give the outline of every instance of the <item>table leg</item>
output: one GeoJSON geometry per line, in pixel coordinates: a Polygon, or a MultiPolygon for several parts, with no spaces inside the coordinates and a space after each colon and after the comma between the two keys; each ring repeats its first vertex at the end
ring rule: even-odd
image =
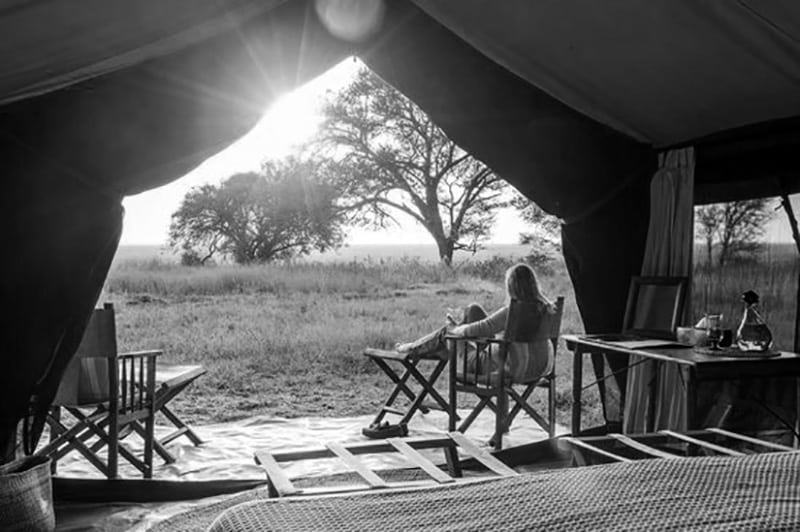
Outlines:
{"type": "Polygon", "coordinates": [[[800,445],[800,378],[796,378],[796,403],[795,424],[795,428],[793,440],[793,446],[797,449],[800,445]]]}
{"type": "Polygon", "coordinates": [[[580,432],[581,404],[583,352],[580,346],[576,345],[573,354],[573,384],[572,397],[573,401],[572,408],[572,421],[571,432],[573,436],[578,436],[580,432]]]}
{"type": "MultiPolygon", "coordinates": [[[[643,365],[649,365],[652,370],[649,380],[646,383],[642,383],[646,386],[647,402],[647,409],[645,423],[645,430],[642,432],[649,432],[654,429],[657,429],[656,420],[661,415],[662,407],[661,400],[664,396],[663,388],[667,385],[662,379],[662,362],[657,360],[653,360],[648,362],[644,362],[643,365]]],[[[648,368],[644,367],[643,375],[647,375],[648,368]]],[[[681,371],[680,366],[677,371],[681,371]]]]}
{"type": "MultiPolygon", "coordinates": [[[[456,359],[455,355],[452,351],[448,361],[448,397],[449,401],[448,406],[448,432],[453,432],[456,428],[457,393],[456,386],[456,359]]],[[[457,450],[455,453],[457,464],[457,450]]]]}
{"type": "Polygon", "coordinates": [[[695,370],[693,367],[688,367],[686,373],[685,387],[686,409],[686,424],[687,430],[693,430],[701,428],[697,426],[697,396],[695,370]]]}

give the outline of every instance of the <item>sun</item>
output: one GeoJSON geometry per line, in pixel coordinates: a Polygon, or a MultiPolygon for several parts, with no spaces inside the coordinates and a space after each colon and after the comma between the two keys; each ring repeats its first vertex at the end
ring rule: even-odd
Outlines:
{"type": "Polygon", "coordinates": [[[247,159],[256,158],[264,159],[269,158],[282,158],[293,152],[297,146],[307,140],[315,134],[321,121],[321,117],[318,111],[318,100],[303,92],[293,92],[282,97],[271,106],[260,121],[246,136],[241,139],[240,155],[247,159]]]}
{"type": "Polygon", "coordinates": [[[312,137],[318,129],[321,122],[320,106],[324,92],[341,88],[352,79],[358,69],[364,67],[361,62],[351,58],[343,61],[323,74],[289,93],[282,96],[271,104],[255,127],[227,149],[211,158],[205,163],[220,169],[221,178],[239,171],[257,171],[264,159],[279,159],[287,156],[296,151],[297,147],[312,137]]]}

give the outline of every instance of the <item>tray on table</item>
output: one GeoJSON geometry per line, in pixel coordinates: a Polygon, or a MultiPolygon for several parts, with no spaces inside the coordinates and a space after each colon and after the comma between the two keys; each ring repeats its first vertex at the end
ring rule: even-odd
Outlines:
{"type": "Polygon", "coordinates": [[[768,358],[780,356],[780,351],[770,350],[760,352],[752,351],[743,351],[737,347],[720,347],[719,349],[715,350],[705,346],[696,346],[692,349],[698,353],[715,356],[737,358],[768,358]]]}

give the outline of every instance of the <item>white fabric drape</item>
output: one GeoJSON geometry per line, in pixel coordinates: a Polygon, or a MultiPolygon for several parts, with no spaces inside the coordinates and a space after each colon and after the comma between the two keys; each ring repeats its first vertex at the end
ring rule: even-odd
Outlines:
{"type": "MultiPolygon", "coordinates": [[[[648,233],[641,275],[654,276],[691,276],[693,240],[694,149],[690,147],[667,152],[659,157],[659,167],[651,182],[651,209],[648,233]]],[[[679,368],[674,364],[660,364],[633,356],[629,359],[632,367],[628,371],[625,409],[623,419],[624,424],[623,431],[629,433],[646,432],[659,428],[685,429],[686,418],[683,383],[679,368]],[[653,386],[657,386],[655,404],[651,404],[653,386]]]]}

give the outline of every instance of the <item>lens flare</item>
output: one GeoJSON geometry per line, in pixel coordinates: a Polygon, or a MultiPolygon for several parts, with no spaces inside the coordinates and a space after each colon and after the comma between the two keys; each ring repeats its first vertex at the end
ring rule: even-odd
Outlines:
{"type": "Polygon", "coordinates": [[[385,7],[384,0],[315,0],[316,11],[323,25],[336,37],[352,42],[358,42],[364,40],[379,30],[382,23],[385,7]]]}

